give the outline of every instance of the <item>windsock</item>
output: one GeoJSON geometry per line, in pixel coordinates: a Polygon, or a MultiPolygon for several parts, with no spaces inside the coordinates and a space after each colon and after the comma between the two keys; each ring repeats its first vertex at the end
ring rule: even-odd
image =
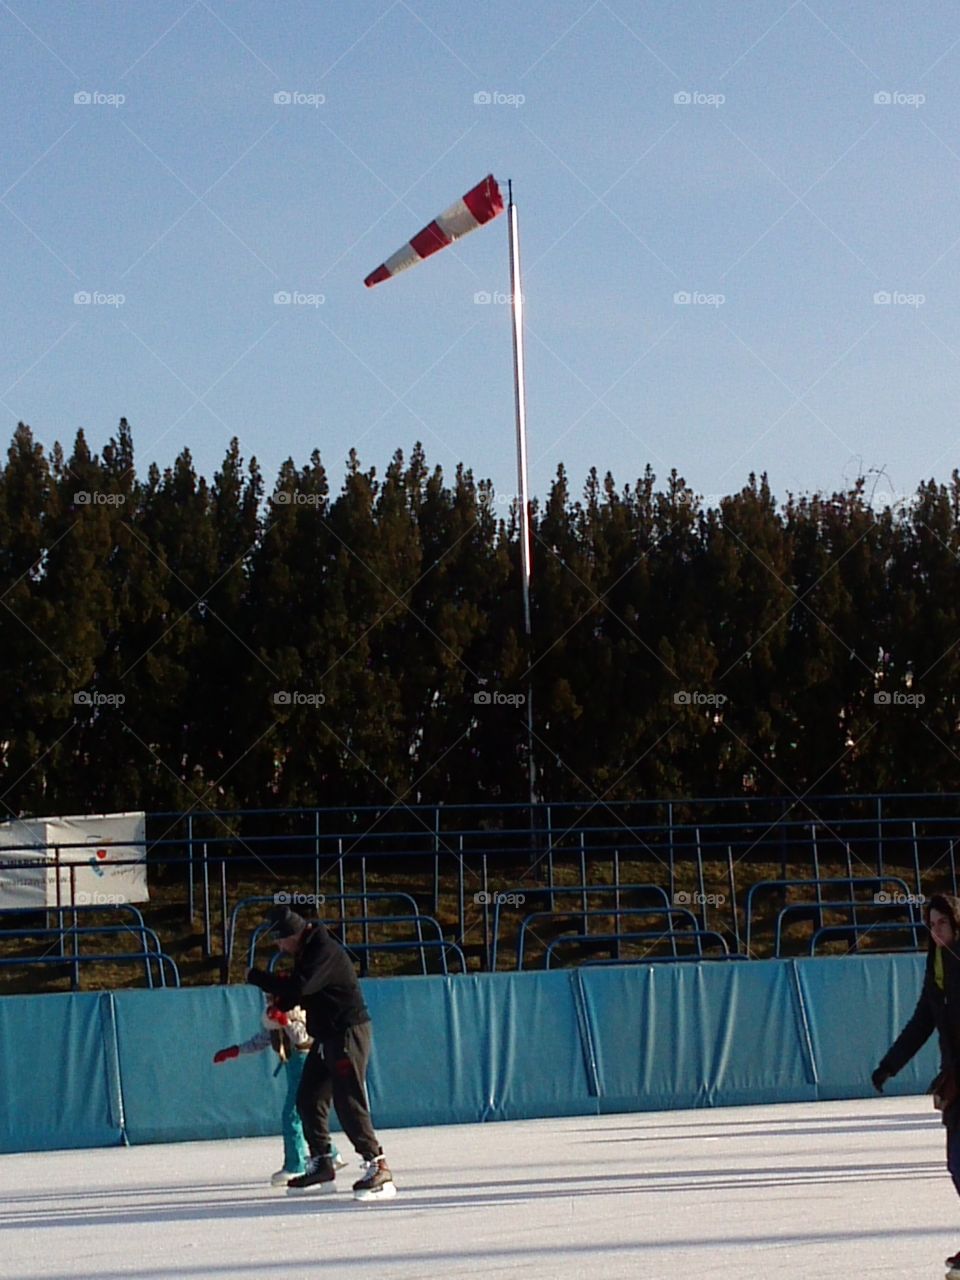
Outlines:
{"type": "Polygon", "coordinates": [[[491,220],[504,211],[503,198],[493,175],[489,175],[426,226],[406,244],[366,277],[364,283],[369,288],[402,272],[491,220]]]}

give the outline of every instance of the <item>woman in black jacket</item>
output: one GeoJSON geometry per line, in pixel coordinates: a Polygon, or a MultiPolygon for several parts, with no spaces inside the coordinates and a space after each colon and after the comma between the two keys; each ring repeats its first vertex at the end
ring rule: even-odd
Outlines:
{"type": "MultiPolygon", "coordinates": [[[[946,1132],[947,1166],[957,1190],[960,1195],[960,1037],[960,898],[935,893],[924,905],[924,919],[929,931],[928,952],[924,982],[916,1008],[908,1023],[873,1073],[872,1082],[880,1093],[887,1079],[896,1075],[925,1044],[935,1029],[938,1033],[942,1069],[934,1084],[934,1101],[941,1110],[946,1132]]],[[[959,1251],[946,1261],[949,1267],[948,1280],[960,1280],[960,1255],[959,1251]]]]}

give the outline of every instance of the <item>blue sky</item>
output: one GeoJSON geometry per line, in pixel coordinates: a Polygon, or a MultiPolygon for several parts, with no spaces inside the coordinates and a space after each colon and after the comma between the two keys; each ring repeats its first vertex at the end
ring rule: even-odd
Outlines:
{"type": "Polygon", "coordinates": [[[766,469],[778,494],[836,488],[865,472],[878,493],[899,495],[960,465],[960,103],[960,13],[950,4],[765,0],[667,5],[616,0],[499,0],[467,7],[433,0],[355,0],[349,5],[211,0],[65,4],[0,0],[2,148],[0,215],[0,408],[8,437],[21,418],[47,446],[83,427],[98,450],[124,415],[132,422],[141,475],[151,460],[167,466],[185,444],[210,477],[234,433],[272,479],[286,456],[302,464],[316,447],[338,486],[349,447],[379,468],[418,438],[449,475],[460,460],[507,495],[516,489],[509,309],[474,297],[508,290],[506,219],[501,219],[398,279],[366,291],[362,277],[486,173],[513,180],[520,217],[526,302],[531,489],[542,496],[562,460],[577,494],[591,464],[628,483],[650,462],[661,478],[674,466],[704,495],[725,494],[766,469]],[[314,296],[317,305],[275,305],[277,291],[314,296]],[[75,303],[78,292],[123,302],[75,303]]]}

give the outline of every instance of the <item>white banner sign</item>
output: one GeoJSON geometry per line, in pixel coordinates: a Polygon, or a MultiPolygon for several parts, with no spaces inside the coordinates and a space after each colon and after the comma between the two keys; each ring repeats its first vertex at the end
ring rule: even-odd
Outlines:
{"type": "Polygon", "coordinates": [[[60,905],[105,905],[148,901],[145,840],[145,813],[53,817],[11,821],[0,824],[0,908],[27,907],[40,909],[60,905]],[[135,859],[135,865],[119,866],[115,863],[135,859]],[[55,855],[59,846],[59,885],[55,855]],[[23,863],[28,865],[11,867],[10,863],[23,863]]]}

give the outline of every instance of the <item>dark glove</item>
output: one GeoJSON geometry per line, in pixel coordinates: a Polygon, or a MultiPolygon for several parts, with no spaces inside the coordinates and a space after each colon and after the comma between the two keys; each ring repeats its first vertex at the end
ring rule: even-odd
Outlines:
{"type": "Polygon", "coordinates": [[[883,1087],[885,1083],[890,1077],[890,1073],[879,1067],[872,1073],[871,1079],[874,1087],[878,1093],[883,1093],[883,1087]]]}
{"type": "Polygon", "coordinates": [[[247,982],[258,987],[264,991],[270,991],[273,985],[272,975],[251,967],[247,974],[247,982]]]}
{"type": "Polygon", "coordinates": [[[220,1064],[228,1060],[235,1058],[239,1056],[239,1047],[236,1045],[232,1045],[216,1052],[213,1058],[214,1064],[220,1064]]]}

